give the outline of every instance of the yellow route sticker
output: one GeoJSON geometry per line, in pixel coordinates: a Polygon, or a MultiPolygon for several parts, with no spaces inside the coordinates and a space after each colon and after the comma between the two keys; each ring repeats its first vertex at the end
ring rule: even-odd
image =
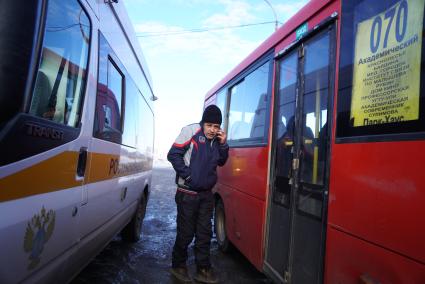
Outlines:
{"type": "Polygon", "coordinates": [[[420,71],[422,43],[422,32],[424,8],[424,0],[404,0],[398,2],[385,11],[359,23],[358,22],[355,39],[355,48],[351,110],[351,125],[355,127],[415,120],[419,119],[420,71]]]}

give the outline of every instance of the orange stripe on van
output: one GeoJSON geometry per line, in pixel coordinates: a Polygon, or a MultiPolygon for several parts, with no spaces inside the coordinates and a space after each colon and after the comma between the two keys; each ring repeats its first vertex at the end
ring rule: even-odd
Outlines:
{"type": "Polygon", "coordinates": [[[107,154],[93,153],[89,153],[88,163],[87,168],[89,169],[86,173],[86,183],[91,183],[134,174],[152,169],[152,159],[146,159],[136,158],[137,154],[134,152],[130,152],[125,155],[120,155],[122,156],[107,154]]]}
{"type": "MultiPolygon", "coordinates": [[[[0,179],[0,202],[7,201],[34,195],[62,190],[83,185],[83,180],[76,181],[76,174],[79,152],[75,152],[67,151],[6,177],[0,179]]],[[[97,182],[129,175],[148,170],[152,167],[152,161],[145,163],[136,161],[132,154],[124,156],[89,152],[88,154],[84,182],[86,184],[97,182]]]]}
{"type": "Polygon", "coordinates": [[[60,154],[9,176],[0,179],[0,202],[21,198],[32,195],[50,192],[78,186],[82,184],[82,181],[76,181],[76,170],[79,153],[67,151],[60,154]]]}
{"type": "Polygon", "coordinates": [[[109,179],[119,176],[119,170],[120,156],[116,155],[96,153],[89,153],[88,158],[86,173],[86,177],[85,182],[87,183],[91,183],[109,179]]]}

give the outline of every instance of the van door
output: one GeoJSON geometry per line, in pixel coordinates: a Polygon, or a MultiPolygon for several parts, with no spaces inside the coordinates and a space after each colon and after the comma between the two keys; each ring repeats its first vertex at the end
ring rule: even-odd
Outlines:
{"type": "Polygon", "coordinates": [[[329,152],[329,134],[328,111],[331,100],[332,89],[329,82],[334,69],[334,27],[331,25],[300,43],[296,48],[277,59],[277,83],[275,105],[272,170],[271,175],[271,194],[269,202],[267,238],[265,268],[277,281],[288,283],[322,283],[323,270],[328,184],[327,174],[329,166],[327,157],[329,152]]]}
{"type": "Polygon", "coordinates": [[[90,147],[84,191],[84,204],[82,208],[81,221],[79,226],[81,239],[88,242],[90,234],[99,234],[103,239],[97,238],[96,242],[85,250],[86,255],[92,254],[105,244],[118,229],[112,226],[113,219],[121,210],[125,208],[128,195],[129,186],[132,182],[132,178],[128,176],[128,172],[131,168],[132,162],[135,158],[134,149],[122,145],[128,140],[123,134],[125,93],[130,91],[130,85],[125,84],[125,70],[123,66],[103,34],[99,31],[98,36],[99,47],[98,54],[98,79],[94,112],[89,114],[94,116],[94,123],[92,137],[90,137],[90,147]],[[108,229],[108,234],[101,231],[108,229]]]}

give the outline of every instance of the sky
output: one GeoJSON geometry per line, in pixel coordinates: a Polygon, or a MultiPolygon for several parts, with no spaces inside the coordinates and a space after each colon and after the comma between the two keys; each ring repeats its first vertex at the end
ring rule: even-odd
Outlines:
{"type": "Polygon", "coordinates": [[[263,0],[162,0],[158,1],[146,0],[124,0],[127,11],[138,38],[152,77],[154,94],[160,99],[154,102],[155,110],[155,159],[165,159],[166,154],[183,126],[201,121],[203,106],[206,93],[259,45],[275,31],[275,12],[279,26],[287,20],[309,1],[305,0],[294,1],[286,0],[268,0],[273,9],[263,0]],[[190,30],[200,30],[210,29],[208,32],[186,32],[190,30]],[[235,28],[223,28],[231,26],[235,28]],[[259,23],[271,22],[266,24],[259,23]]]}

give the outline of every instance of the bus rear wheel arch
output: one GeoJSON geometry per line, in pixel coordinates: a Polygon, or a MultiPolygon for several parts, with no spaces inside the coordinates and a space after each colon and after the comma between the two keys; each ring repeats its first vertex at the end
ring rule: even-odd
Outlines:
{"type": "Polygon", "coordinates": [[[222,252],[227,252],[231,251],[232,245],[228,238],[227,232],[226,229],[226,218],[225,209],[223,201],[219,198],[217,198],[215,203],[214,220],[214,229],[219,248],[222,252]]]}

